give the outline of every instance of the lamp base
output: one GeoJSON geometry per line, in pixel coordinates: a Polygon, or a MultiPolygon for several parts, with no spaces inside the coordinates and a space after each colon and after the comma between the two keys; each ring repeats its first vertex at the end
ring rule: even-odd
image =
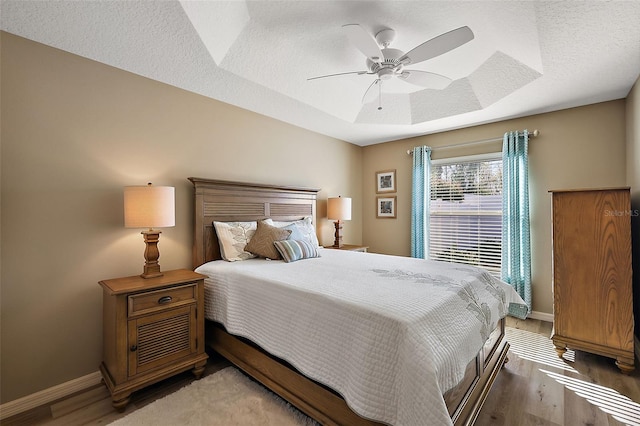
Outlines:
{"type": "Polygon", "coordinates": [[[149,229],[151,230],[141,232],[143,235],[146,246],[144,254],[145,259],[145,263],[142,274],[140,276],[143,278],[152,278],[162,276],[163,274],[160,269],[160,266],[158,262],[159,252],[157,245],[158,244],[161,231],[149,229]]]}
{"type": "Polygon", "coordinates": [[[147,266],[145,264],[144,271],[140,276],[141,277],[146,279],[151,278],[159,277],[165,275],[159,269],[159,264],[156,271],[156,269],[151,269],[147,270],[147,266]]]}
{"type": "Polygon", "coordinates": [[[343,228],[342,224],[343,223],[338,220],[338,221],[334,222],[335,228],[335,235],[334,233],[335,238],[333,247],[337,248],[341,248],[345,244],[343,244],[341,232],[343,228]]]}

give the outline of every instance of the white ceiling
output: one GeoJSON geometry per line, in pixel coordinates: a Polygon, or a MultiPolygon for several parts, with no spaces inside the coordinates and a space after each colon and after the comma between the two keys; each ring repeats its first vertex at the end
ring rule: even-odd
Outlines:
{"type": "Polygon", "coordinates": [[[640,1],[279,1],[203,1],[149,0],[47,1],[1,0],[0,29],[54,47],[361,146],[626,97],[640,72],[640,1]],[[383,83],[382,110],[378,110],[378,100],[362,105],[363,94],[376,77],[372,75],[350,75],[307,81],[311,77],[335,73],[366,70],[364,55],[348,41],[341,27],[356,22],[373,35],[385,27],[396,30],[396,37],[390,47],[407,52],[424,41],[461,26],[469,26],[476,37],[464,46],[410,68],[439,73],[454,81],[444,90],[424,89],[396,79],[383,83]]]}

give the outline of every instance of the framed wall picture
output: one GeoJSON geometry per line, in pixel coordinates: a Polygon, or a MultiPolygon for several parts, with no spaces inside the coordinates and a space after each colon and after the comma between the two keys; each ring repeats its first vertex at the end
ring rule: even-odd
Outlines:
{"type": "Polygon", "coordinates": [[[396,192],[396,170],[388,170],[376,172],[376,193],[387,193],[396,192]]]}
{"type": "Polygon", "coordinates": [[[376,198],[376,218],[396,218],[396,201],[397,197],[393,196],[389,197],[380,196],[376,198]]]}

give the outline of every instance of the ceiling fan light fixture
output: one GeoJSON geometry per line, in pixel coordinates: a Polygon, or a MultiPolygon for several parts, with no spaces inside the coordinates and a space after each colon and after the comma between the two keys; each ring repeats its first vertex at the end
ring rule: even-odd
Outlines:
{"type": "Polygon", "coordinates": [[[390,80],[395,74],[393,69],[391,68],[383,68],[378,71],[378,77],[379,79],[384,81],[386,80],[390,80]]]}

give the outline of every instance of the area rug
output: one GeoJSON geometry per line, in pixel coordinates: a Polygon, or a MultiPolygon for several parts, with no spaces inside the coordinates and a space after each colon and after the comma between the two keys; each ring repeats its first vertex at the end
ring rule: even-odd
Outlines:
{"type": "Polygon", "coordinates": [[[179,426],[183,425],[194,426],[247,426],[254,425],[293,426],[316,426],[316,423],[283,400],[246,376],[234,367],[228,367],[220,371],[196,381],[177,391],[137,410],[110,424],[114,426],[179,426]]]}

